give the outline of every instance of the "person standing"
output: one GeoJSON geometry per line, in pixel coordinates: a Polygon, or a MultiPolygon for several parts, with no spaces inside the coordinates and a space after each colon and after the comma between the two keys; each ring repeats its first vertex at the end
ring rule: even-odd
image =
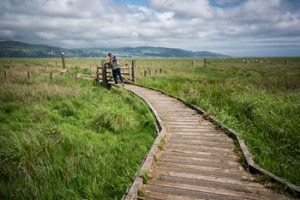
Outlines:
{"type": "Polygon", "coordinates": [[[119,76],[123,87],[124,85],[123,77],[122,77],[120,68],[117,62],[116,56],[113,56],[111,52],[108,53],[109,59],[109,63],[108,63],[112,69],[114,81],[115,81],[116,86],[118,86],[118,77],[116,76],[119,76]]]}

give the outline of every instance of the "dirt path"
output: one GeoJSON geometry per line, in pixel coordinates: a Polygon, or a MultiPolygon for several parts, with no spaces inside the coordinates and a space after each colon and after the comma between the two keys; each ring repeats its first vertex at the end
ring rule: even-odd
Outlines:
{"type": "Polygon", "coordinates": [[[237,161],[238,157],[234,150],[233,140],[220,131],[215,128],[211,123],[203,119],[203,117],[180,102],[174,99],[155,91],[131,85],[126,85],[126,88],[136,93],[146,99],[156,110],[167,130],[166,145],[165,149],[159,154],[158,162],[153,165],[149,173],[150,178],[147,185],[144,185],[146,195],[140,199],[154,199],[169,200],[215,199],[219,200],[230,199],[238,200],[251,199],[263,200],[266,199],[289,199],[288,197],[277,193],[269,189],[258,183],[250,182],[252,176],[242,168],[241,164],[237,161]]]}

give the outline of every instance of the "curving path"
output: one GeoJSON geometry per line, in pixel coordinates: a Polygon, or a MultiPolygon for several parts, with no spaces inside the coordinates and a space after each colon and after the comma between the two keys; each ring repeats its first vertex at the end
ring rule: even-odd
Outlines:
{"type": "Polygon", "coordinates": [[[211,123],[203,119],[203,117],[177,100],[155,91],[132,85],[126,85],[126,88],[136,93],[146,99],[156,110],[167,130],[166,142],[164,150],[157,153],[158,161],[152,165],[149,174],[150,178],[147,185],[143,185],[146,192],[145,197],[139,197],[140,199],[183,200],[208,199],[215,199],[220,200],[231,199],[235,200],[254,199],[260,200],[269,199],[288,199],[290,198],[271,190],[258,183],[249,181],[254,178],[244,169],[238,161],[238,157],[234,150],[233,140],[220,131],[215,128],[211,123]]]}

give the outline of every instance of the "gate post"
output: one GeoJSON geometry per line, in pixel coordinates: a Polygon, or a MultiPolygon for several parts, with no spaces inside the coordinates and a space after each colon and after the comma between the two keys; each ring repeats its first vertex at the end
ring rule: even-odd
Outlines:
{"type": "Polygon", "coordinates": [[[131,71],[132,79],[133,83],[136,83],[136,77],[135,73],[136,61],[134,60],[132,60],[132,66],[131,71]]]}
{"type": "Polygon", "coordinates": [[[96,66],[97,67],[96,72],[96,82],[99,83],[99,71],[100,67],[96,66]]]}
{"type": "Polygon", "coordinates": [[[102,60],[102,83],[103,87],[107,87],[108,86],[107,79],[107,67],[105,63],[104,64],[104,60],[102,60]]]}
{"type": "Polygon", "coordinates": [[[62,63],[62,68],[65,69],[65,63],[64,56],[64,52],[61,53],[62,63]]]}

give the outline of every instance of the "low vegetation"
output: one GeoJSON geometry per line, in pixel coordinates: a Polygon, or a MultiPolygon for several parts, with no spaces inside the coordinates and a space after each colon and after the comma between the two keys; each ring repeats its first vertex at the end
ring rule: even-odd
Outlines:
{"type": "MultiPolygon", "coordinates": [[[[74,75],[75,71],[90,71],[68,63],[69,72],[65,74],[59,73],[55,66],[56,60],[34,59],[0,59],[0,149],[0,199],[120,199],[132,181],[143,159],[154,140],[156,134],[153,117],[148,110],[145,103],[121,88],[112,88],[108,90],[96,85],[91,81],[80,79],[75,82],[74,75]],[[55,74],[53,80],[48,79],[50,70],[55,74]],[[3,70],[7,72],[8,81],[4,80],[3,70]],[[30,71],[30,80],[26,76],[26,71],[30,71]]],[[[94,64],[97,60],[86,60],[86,63],[94,64]]]]}
{"type": "Polygon", "coordinates": [[[211,114],[228,126],[239,133],[244,138],[252,153],[256,162],[262,167],[287,180],[299,186],[300,184],[300,176],[299,172],[300,164],[300,89],[300,58],[254,58],[250,59],[242,58],[238,59],[228,58],[226,59],[207,59],[206,67],[203,67],[202,59],[194,60],[194,66],[192,66],[192,59],[141,59],[136,63],[140,68],[140,77],[138,81],[140,84],[160,89],[182,98],[198,106],[211,114]],[[144,71],[147,71],[147,78],[143,77],[144,71]],[[156,73],[161,68],[163,72],[162,74],[156,73]],[[151,71],[152,76],[149,76],[148,67],[151,71]]]}

